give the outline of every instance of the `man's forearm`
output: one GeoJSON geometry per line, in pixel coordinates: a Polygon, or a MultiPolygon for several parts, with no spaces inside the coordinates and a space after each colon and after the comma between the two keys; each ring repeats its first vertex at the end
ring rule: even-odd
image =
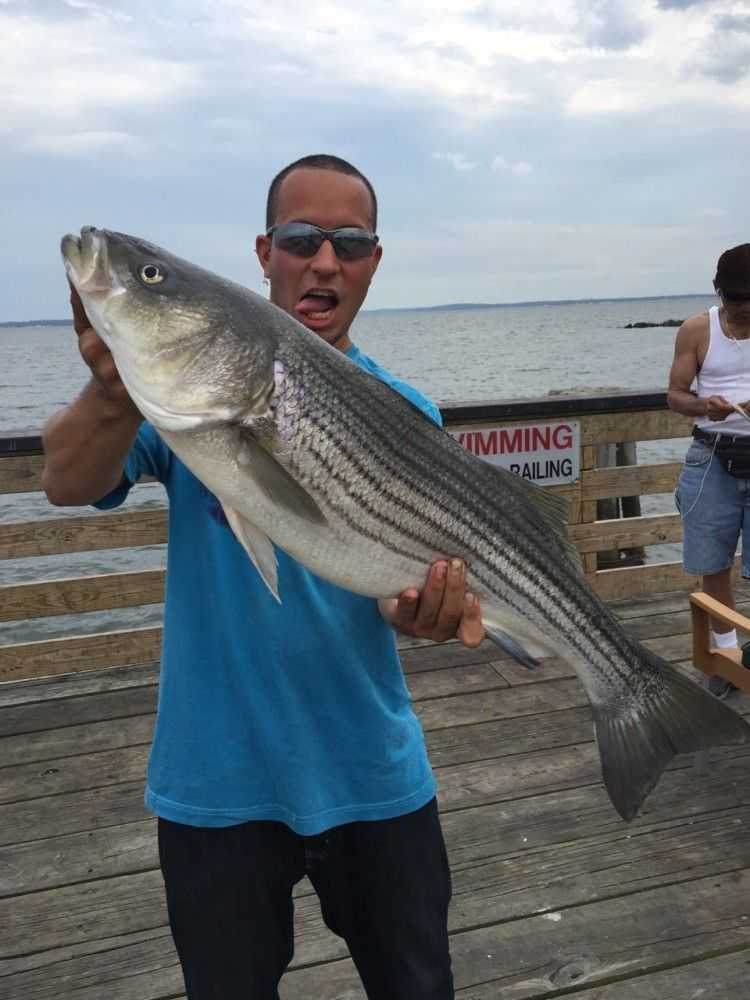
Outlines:
{"type": "Polygon", "coordinates": [[[669,407],[674,411],[683,415],[697,417],[708,415],[708,398],[700,398],[694,393],[688,390],[672,388],[668,390],[667,398],[669,407]]]}
{"type": "Polygon", "coordinates": [[[121,482],[125,460],[143,418],[129,399],[113,399],[93,379],[72,403],[49,420],[43,431],[45,462],[42,484],[50,502],[56,505],[85,505],[99,500],[121,482]]]}

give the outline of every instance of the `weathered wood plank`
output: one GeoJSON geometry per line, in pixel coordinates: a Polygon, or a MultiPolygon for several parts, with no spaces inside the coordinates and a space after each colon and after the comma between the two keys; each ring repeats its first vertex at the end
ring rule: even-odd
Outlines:
{"type": "Polygon", "coordinates": [[[159,626],[101,633],[89,635],[0,646],[0,680],[6,680],[53,675],[59,673],[101,669],[109,666],[142,663],[158,659],[160,655],[162,630],[159,626]]]}
{"type": "Polygon", "coordinates": [[[58,887],[157,869],[159,865],[155,817],[149,817],[124,824],[47,838],[29,843],[0,846],[0,897],[12,896],[50,890],[58,887]]]}
{"type": "MultiPolygon", "coordinates": [[[[117,718],[70,725],[62,724],[63,720],[57,719],[57,728],[49,728],[33,732],[3,737],[0,741],[0,770],[12,766],[28,765],[37,762],[54,761],[61,758],[71,757],[147,743],[151,741],[155,716],[153,710],[146,714],[121,716],[117,718]]],[[[153,702],[151,708],[155,710],[155,696],[153,702]]]]}
{"type": "MultiPolygon", "coordinates": [[[[149,663],[110,667],[79,673],[64,674],[24,680],[17,680],[0,683],[0,709],[10,706],[33,706],[44,702],[103,692],[113,691],[158,683],[159,663],[153,661],[149,663]]],[[[2,725],[5,712],[0,711],[0,736],[3,732],[2,725]]]]}
{"type": "Polygon", "coordinates": [[[408,686],[414,702],[472,692],[476,693],[508,688],[510,683],[489,663],[485,663],[412,674],[408,675],[408,686]]]}
{"type": "MultiPolygon", "coordinates": [[[[574,994],[576,1000],[710,1000],[739,1000],[747,993],[750,952],[746,947],[733,952],[728,952],[700,961],[693,961],[677,967],[663,970],[646,970],[645,975],[639,975],[607,985],[599,985],[591,989],[576,990],[574,994]]],[[[457,1000],[495,1000],[497,993],[480,994],[471,987],[467,994],[457,1000]]]]}
{"type": "Polygon", "coordinates": [[[42,733],[46,730],[89,723],[94,724],[112,719],[117,719],[151,713],[156,709],[157,688],[154,681],[111,690],[106,688],[97,693],[77,695],[72,694],[66,698],[53,698],[37,703],[24,702],[0,707],[0,737],[24,739],[25,734],[42,733]]]}
{"type": "Polygon", "coordinates": [[[682,463],[659,464],[598,468],[582,473],[581,493],[584,500],[592,500],[612,497],[666,493],[672,493],[682,467],[682,463]]]}
{"type": "Polygon", "coordinates": [[[586,703],[586,697],[577,679],[564,679],[506,689],[448,697],[423,702],[415,706],[425,732],[447,726],[463,725],[495,719],[518,717],[522,715],[541,714],[579,706],[586,703]]]}
{"type": "Polygon", "coordinates": [[[78,552],[164,544],[167,538],[167,513],[165,508],[111,513],[97,513],[79,517],[47,518],[31,522],[25,521],[0,525],[0,560],[36,556],[46,556],[78,552]]]}
{"type": "Polygon", "coordinates": [[[40,455],[4,457],[0,460],[0,494],[35,492],[41,490],[41,478],[44,465],[44,457],[40,455]]]}
{"type": "Polygon", "coordinates": [[[604,551],[611,549],[678,542],[682,541],[682,522],[679,514],[636,517],[598,521],[576,525],[571,527],[571,537],[581,553],[604,551]]]}
{"type": "Polygon", "coordinates": [[[165,570],[154,569],[135,572],[122,572],[0,586],[0,621],[20,620],[59,615],[85,613],[94,611],[159,603],[164,599],[165,570]]]}
{"type": "Polygon", "coordinates": [[[144,776],[142,772],[137,779],[66,794],[64,799],[54,795],[39,799],[27,799],[4,805],[0,809],[0,845],[13,845],[76,832],[88,831],[131,822],[136,819],[143,819],[147,815],[143,804],[144,776]],[[60,808],[64,801],[65,809],[60,808]]]}
{"type": "MultiPolygon", "coordinates": [[[[454,934],[451,939],[454,973],[458,994],[468,1000],[516,1000],[560,995],[560,991],[629,975],[633,976],[715,955],[717,951],[744,948],[748,945],[747,893],[750,889],[750,873],[743,871],[684,883],[454,934]],[[666,909],[671,915],[669,931],[663,933],[663,915],[666,909]]],[[[345,959],[338,962],[291,971],[283,978],[280,992],[284,1000],[352,1000],[364,996],[351,960],[345,959]]]]}
{"type": "Polygon", "coordinates": [[[149,749],[147,743],[100,752],[0,768],[0,803],[17,803],[47,796],[58,797],[61,793],[96,788],[127,782],[144,777],[149,749]]]}
{"type": "Polygon", "coordinates": [[[474,648],[465,647],[454,640],[442,644],[426,643],[414,648],[400,648],[399,653],[404,672],[409,675],[422,671],[488,662],[502,658],[502,653],[495,644],[487,640],[478,647],[474,648]]]}
{"type": "Polygon", "coordinates": [[[7,970],[0,981],[10,1000],[120,1000],[177,1000],[181,995],[184,1000],[184,983],[168,927],[161,926],[130,934],[84,942],[73,949],[67,947],[36,954],[32,958],[35,964],[11,961],[0,963],[0,976],[7,970]]]}
{"type": "Polygon", "coordinates": [[[596,445],[635,441],[658,440],[689,437],[692,430],[693,420],[665,409],[633,412],[589,414],[581,417],[581,445],[596,445]]]}
{"type": "Polygon", "coordinates": [[[606,601],[651,593],[680,589],[685,591],[698,589],[700,585],[700,578],[686,574],[680,562],[665,562],[636,567],[620,567],[597,571],[593,586],[599,596],[606,601]]]}

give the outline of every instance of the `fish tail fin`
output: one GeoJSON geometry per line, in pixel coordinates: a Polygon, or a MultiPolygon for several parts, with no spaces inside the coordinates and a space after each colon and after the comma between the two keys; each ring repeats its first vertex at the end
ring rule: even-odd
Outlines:
{"type": "Polygon", "coordinates": [[[624,820],[629,821],[636,815],[645,798],[654,787],[664,769],[675,754],[697,751],[715,745],[741,744],[750,741],[750,725],[738,714],[656,655],[641,647],[640,653],[646,657],[651,673],[656,666],[660,683],[655,683],[644,704],[592,705],[596,738],[600,754],[604,782],[613,804],[624,820]]]}

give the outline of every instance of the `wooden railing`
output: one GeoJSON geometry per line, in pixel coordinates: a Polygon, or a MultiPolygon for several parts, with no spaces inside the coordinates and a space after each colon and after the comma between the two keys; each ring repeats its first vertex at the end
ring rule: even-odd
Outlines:
{"type": "MultiPolygon", "coordinates": [[[[569,497],[571,534],[579,550],[587,578],[598,593],[607,600],[662,591],[695,588],[698,580],[683,573],[680,562],[648,562],[644,565],[603,569],[597,566],[597,552],[681,541],[680,517],[675,513],[597,521],[597,501],[606,498],[672,492],[682,463],[642,464],[612,468],[596,468],[596,446],[621,442],[640,442],[687,437],[692,422],[669,411],[663,391],[578,397],[564,396],[520,401],[446,405],[442,410],[447,429],[456,431],[542,421],[577,421],[580,425],[580,478],[572,484],[548,487],[569,497]]],[[[166,541],[166,514],[164,508],[131,512],[88,512],[79,516],[56,516],[34,520],[20,518],[0,525],[0,560],[72,554],[159,544],[166,541]]],[[[46,579],[43,574],[31,582],[0,585],[0,623],[155,604],[162,600],[165,573],[160,568],[140,571],[46,579]]],[[[158,625],[26,642],[4,643],[0,624],[0,681],[158,660],[162,632],[158,625]]],[[[21,494],[40,491],[43,457],[40,437],[30,435],[0,438],[0,494],[21,494]]]]}

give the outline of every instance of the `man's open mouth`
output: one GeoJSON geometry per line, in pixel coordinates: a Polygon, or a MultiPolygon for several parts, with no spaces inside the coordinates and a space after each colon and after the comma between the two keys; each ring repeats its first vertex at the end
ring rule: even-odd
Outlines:
{"type": "Polygon", "coordinates": [[[329,316],[338,304],[339,298],[334,290],[320,289],[309,289],[297,303],[296,310],[307,318],[312,319],[323,319],[329,316]]]}

